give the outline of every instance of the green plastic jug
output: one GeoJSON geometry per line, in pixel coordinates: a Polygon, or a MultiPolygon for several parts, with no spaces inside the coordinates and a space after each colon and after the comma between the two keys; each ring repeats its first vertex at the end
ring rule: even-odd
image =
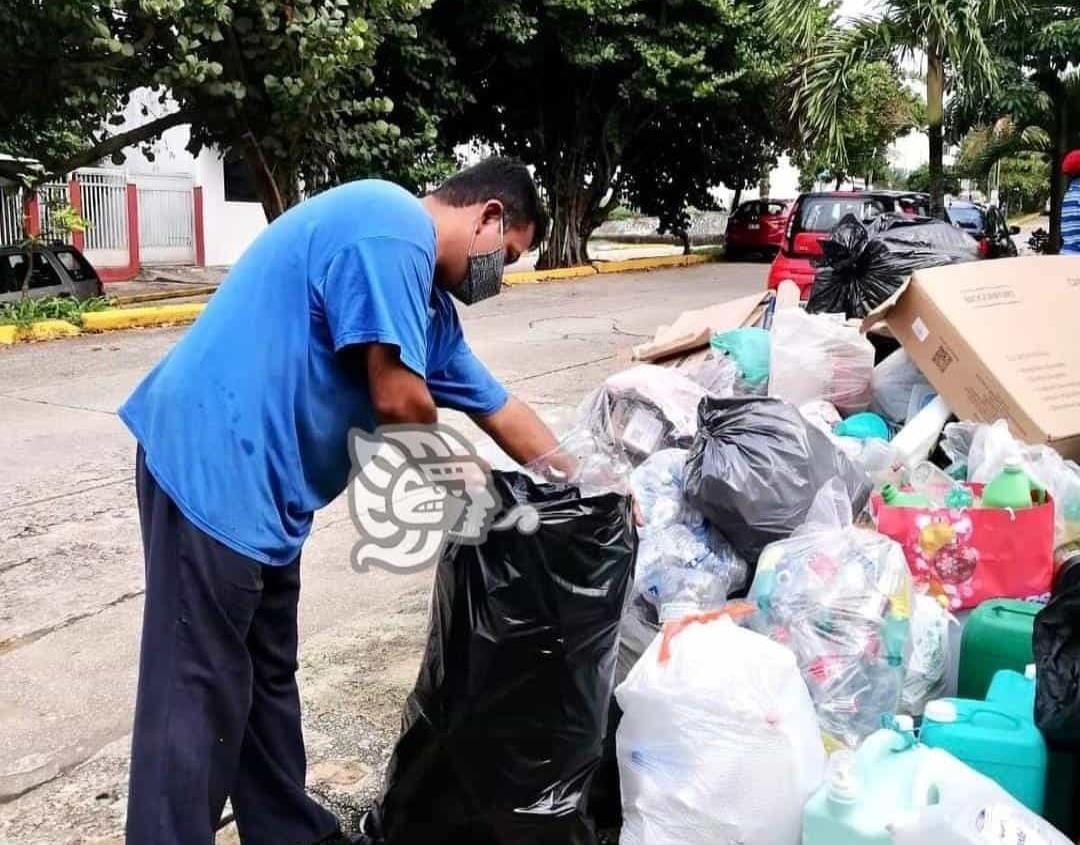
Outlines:
{"type": "Polygon", "coordinates": [[[1032,640],[1035,616],[1041,608],[1039,604],[1011,599],[991,599],[980,604],[971,614],[964,628],[961,640],[957,696],[966,699],[984,699],[994,676],[999,670],[1008,669],[1023,674],[1027,665],[1034,662],[1032,640]]]}
{"type": "Polygon", "coordinates": [[[982,495],[982,506],[988,508],[1000,508],[1021,509],[1032,507],[1032,494],[1036,492],[1038,501],[1045,501],[1045,491],[1031,480],[1024,471],[1020,463],[1013,461],[1007,461],[1002,471],[984,487],[982,495]]]}

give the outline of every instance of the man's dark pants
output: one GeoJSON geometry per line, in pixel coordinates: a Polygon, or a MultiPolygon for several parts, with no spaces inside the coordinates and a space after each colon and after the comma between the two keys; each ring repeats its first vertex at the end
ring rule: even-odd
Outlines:
{"type": "Polygon", "coordinates": [[[226,800],[230,796],[241,840],[252,845],[309,845],[335,833],[338,821],[304,792],[306,761],[302,736],[296,672],[299,559],[286,566],[263,566],[216,541],[186,519],[148,471],[141,447],[137,454],[136,480],[146,567],[146,591],[130,779],[127,831],[128,845],[211,845],[226,800]]]}

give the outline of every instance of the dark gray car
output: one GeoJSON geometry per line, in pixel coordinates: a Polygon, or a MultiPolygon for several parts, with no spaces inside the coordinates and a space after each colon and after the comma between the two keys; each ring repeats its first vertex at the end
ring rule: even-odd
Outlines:
{"type": "Polygon", "coordinates": [[[103,295],[102,282],[93,267],[75,247],[64,244],[39,244],[28,249],[20,246],[10,246],[0,247],[0,303],[17,301],[23,297],[22,290],[27,269],[31,268],[28,295],[32,298],[41,298],[53,296],[65,296],[82,299],[103,295]]]}

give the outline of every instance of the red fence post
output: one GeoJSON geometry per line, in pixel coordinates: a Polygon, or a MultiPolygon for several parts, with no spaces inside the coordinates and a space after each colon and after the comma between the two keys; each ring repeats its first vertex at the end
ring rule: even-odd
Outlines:
{"type": "Polygon", "coordinates": [[[141,270],[139,247],[139,215],[137,186],[129,182],[126,187],[128,234],[129,258],[129,272],[132,277],[141,270]]]}
{"type": "MultiPolygon", "coordinates": [[[[81,192],[81,186],[73,174],[69,181],[68,186],[69,203],[77,214],[81,217],[83,212],[81,192]]],[[[85,232],[76,230],[72,230],[72,241],[74,246],[81,251],[85,251],[85,232]]]]}
{"type": "Polygon", "coordinates": [[[34,237],[40,233],[40,208],[38,195],[36,191],[32,191],[25,203],[25,213],[24,226],[27,236],[34,237]]]}
{"type": "Polygon", "coordinates": [[[205,267],[205,255],[203,190],[202,186],[194,186],[193,191],[193,199],[195,262],[196,266],[205,267]]]}

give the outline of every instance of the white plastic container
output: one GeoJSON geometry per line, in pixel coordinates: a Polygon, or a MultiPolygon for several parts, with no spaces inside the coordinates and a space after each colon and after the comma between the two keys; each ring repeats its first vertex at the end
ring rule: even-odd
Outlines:
{"type": "Polygon", "coordinates": [[[939,395],[930,402],[899,431],[890,443],[893,451],[893,461],[894,467],[910,469],[928,458],[938,441],[946,423],[951,415],[951,411],[943,398],[939,395]]]}

